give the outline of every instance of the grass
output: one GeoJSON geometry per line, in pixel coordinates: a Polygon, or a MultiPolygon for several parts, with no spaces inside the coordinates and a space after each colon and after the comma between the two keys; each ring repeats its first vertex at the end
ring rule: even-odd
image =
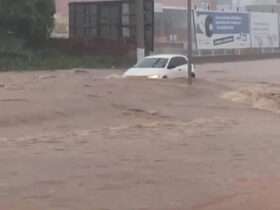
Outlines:
{"type": "Polygon", "coordinates": [[[122,68],[127,67],[133,63],[127,59],[119,57],[107,56],[74,55],[69,53],[62,52],[58,49],[50,48],[46,47],[38,49],[34,49],[25,47],[27,45],[22,40],[10,37],[0,37],[0,71],[8,71],[15,70],[13,71],[36,70],[51,70],[62,69],[85,68],[105,69],[110,68],[122,68]]]}

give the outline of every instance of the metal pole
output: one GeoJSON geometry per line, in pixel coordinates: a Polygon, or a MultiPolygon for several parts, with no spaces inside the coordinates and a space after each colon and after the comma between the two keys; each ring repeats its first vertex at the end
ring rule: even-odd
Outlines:
{"type": "Polygon", "coordinates": [[[136,12],[136,23],[137,49],[137,61],[139,61],[143,59],[145,55],[145,48],[144,27],[144,4],[143,0],[135,0],[136,12]]]}
{"type": "Polygon", "coordinates": [[[191,86],[192,82],[192,77],[193,79],[192,72],[192,58],[193,54],[192,43],[192,0],[187,0],[187,9],[188,31],[188,82],[191,86]]]}

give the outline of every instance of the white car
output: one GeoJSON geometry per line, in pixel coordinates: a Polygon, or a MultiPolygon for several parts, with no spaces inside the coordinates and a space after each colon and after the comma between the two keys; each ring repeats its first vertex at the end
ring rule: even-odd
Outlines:
{"type": "MultiPolygon", "coordinates": [[[[180,55],[156,55],[152,56],[149,56],[144,58],[143,60],[138,63],[133,67],[129,69],[124,73],[123,78],[134,77],[144,77],[150,79],[166,79],[187,78],[188,76],[188,59],[186,56],[180,55]]],[[[195,78],[196,76],[195,72],[194,65],[192,65],[192,77],[195,78]]]]}

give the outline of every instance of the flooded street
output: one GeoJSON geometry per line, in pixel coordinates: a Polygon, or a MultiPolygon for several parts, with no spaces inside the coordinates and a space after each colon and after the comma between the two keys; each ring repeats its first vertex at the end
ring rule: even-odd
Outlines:
{"type": "Polygon", "coordinates": [[[0,210],[35,210],[39,209],[64,210],[234,210],[247,210],[280,209],[279,195],[280,191],[280,114],[280,73],[279,68],[280,60],[264,60],[237,63],[207,64],[197,67],[197,79],[191,87],[183,80],[165,81],[149,80],[123,80],[118,77],[122,71],[102,70],[85,70],[30,72],[21,73],[9,72],[0,74],[0,210]]]}

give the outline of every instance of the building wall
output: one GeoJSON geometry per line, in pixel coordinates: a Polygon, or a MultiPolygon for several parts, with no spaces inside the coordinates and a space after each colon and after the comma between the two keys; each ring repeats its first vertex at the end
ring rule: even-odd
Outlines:
{"type": "Polygon", "coordinates": [[[68,6],[69,2],[88,2],[105,1],[119,1],[117,0],[55,0],[56,2],[57,14],[61,16],[68,16],[68,6]]]}
{"type": "MultiPolygon", "coordinates": [[[[155,2],[162,5],[162,6],[167,7],[174,7],[187,8],[187,0],[156,0],[155,2]]],[[[206,0],[192,0],[193,6],[195,8],[202,8],[207,9],[209,6],[211,9],[215,9],[217,0],[210,0],[212,1],[206,0]]]]}
{"type": "Polygon", "coordinates": [[[270,6],[272,7],[276,5],[280,5],[280,1],[278,0],[232,0],[233,8],[237,8],[246,9],[248,7],[256,7],[254,6],[260,7],[264,6],[265,7],[270,6]]]}
{"type": "Polygon", "coordinates": [[[69,0],[56,0],[56,6],[57,14],[61,16],[65,16],[68,15],[68,4],[69,0]]]}
{"type": "MultiPolygon", "coordinates": [[[[209,4],[210,9],[231,9],[235,10],[237,8],[244,8],[249,5],[271,5],[280,4],[280,0],[193,0],[193,5],[197,7],[204,7],[205,9],[205,5],[209,4]]],[[[78,2],[81,1],[107,1],[105,0],[56,0],[57,12],[59,16],[68,16],[68,3],[72,1],[78,2]]],[[[187,6],[187,1],[185,0],[156,0],[155,2],[163,5],[164,6],[173,7],[177,7],[186,8],[187,6]]]]}
{"type": "MultiPolygon", "coordinates": [[[[69,30],[67,38],[63,40],[65,50],[76,53],[95,54],[120,55],[136,57],[136,41],[135,0],[131,0],[127,1],[123,0],[84,0],[80,1],[74,0],[76,1],[68,1],[58,2],[58,12],[57,16],[69,17],[69,24],[67,24],[69,30]],[[70,11],[68,16],[68,10],[70,11]]],[[[152,52],[154,45],[154,7],[153,0],[144,0],[145,16],[145,45],[146,53],[152,52]]]]}
{"type": "Polygon", "coordinates": [[[68,6],[70,2],[87,2],[106,1],[119,1],[117,0],[55,0],[56,6],[55,25],[55,29],[53,35],[54,36],[60,36],[67,37],[69,32],[68,30],[69,28],[68,29],[69,22],[68,24],[69,18],[68,20],[69,14],[69,6],[68,6]]]}

